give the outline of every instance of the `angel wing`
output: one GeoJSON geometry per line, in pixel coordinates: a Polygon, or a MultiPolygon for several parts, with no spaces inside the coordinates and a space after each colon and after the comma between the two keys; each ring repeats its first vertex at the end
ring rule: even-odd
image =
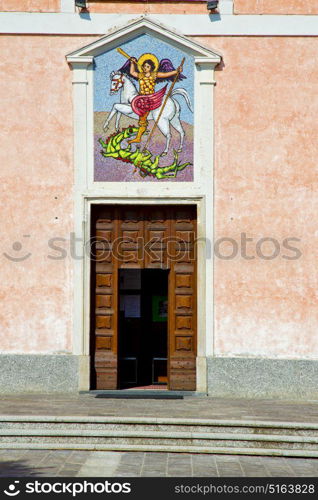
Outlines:
{"type": "Polygon", "coordinates": [[[125,74],[130,77],[137,81],[139,79],[131,75],[130,70],[130,62],[128,59],[123,66],[117,71],[119,71],[124,74],[125,74]]]}
{"type": "MultiPolygon", "coordinates": [[[[167,73],[175,70],[175,69],[170,59],[162,59],[159,65],[158,72],[163,73],[167,73]]],[[[162,78],[157,78],[157,81],[174,81],[175,76],[170,76],[172,77],[162,78]]],[[[187,77],[181,73],[179,76],[177,81],[180,81],[186,79],[187,77]]]]}

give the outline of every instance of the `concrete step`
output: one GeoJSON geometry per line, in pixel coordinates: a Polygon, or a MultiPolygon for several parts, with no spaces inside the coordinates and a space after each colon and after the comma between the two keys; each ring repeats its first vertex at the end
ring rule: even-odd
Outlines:
{"type": "Polygon", "coordinates": [[[99,435],[113,431],[116,431],[124,433],[134,431],[145,434],[163,432],[173,433],[198,434],[205,434],[209,433],[218,434],[227,434],[236,435],[240,434],[249,435],[254,439],[259,435],[277,436],[278,437],[282,435],[316,438],[318,442],[318,431],[317,429],[262,427],[261,425],[249,426],[227,425],[216,423],[208,425],[201,424],[197,425],[190,424],[186,425],[176,424],[168,424],[124,423],[60,423],[48,422],[44,423],[12,422],[0,422],[0,434],[8,434],[22,431],[39,433],[43,435],[51,430],[55,431],[59,429],[64,432],[79,434],[99,431],[99,435]]]}
{"type": "Polygon", "coordinates": [[[0,417],[0,431],[20,429],[41,431],[39,430],[45,430],[54,429],[82,431],[96,430],[107,431],[141,431],[145,433],[155,431],[203,433],[211,432],[216,433],[251,434],[255,436],[260,434],[271,435],[301,436],[313,438],[318,436],[318,424],[299,422],[255,421],[241,420],[203,419],[171,418],[136,417],[122,417],[66,416],[25,416],[4,416],[0,417]]]}
{"type": "Polygon", "coordinates": [[[175,452],[244,454],[318,457],[318,424],[283,422],[194,419],[138,417],[125,417],[31,416],[0,416],[0,448],[59,449],[81,449],[143,451],[162,451],[175,452]]]}

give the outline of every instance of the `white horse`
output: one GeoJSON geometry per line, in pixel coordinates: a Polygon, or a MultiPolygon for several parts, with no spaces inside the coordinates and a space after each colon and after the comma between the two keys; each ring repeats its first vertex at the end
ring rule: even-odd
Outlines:
{"type": "MultiPolygon", "coordinates": [[[[134,119],[139,119],[139,116],[132,111],[131,102],[134,97],[138,95],[137,89],[131,79],[124,74],[118,71],[114,71],[110,74],[111,86],[110,94],[112,95],[120,91],[120,102],[113,105],[112,109],[103,126],[104,130],[109,129],[109,124],[113,117],[117,114],[115,124],[116,131],[119,131],[119,126],[120,118],[122,114],[134,119]]],[[[178,152],[182,151],[185,135],[180,119],[180,105],[177,100],[173,99],[173,96],[178,95],[183,96],[191,112],[193,112],[189,96],[186,90],[182,88],[177,88],[172,91],[171,97],[168,98],[167,101],[157,125],[159,129],[166,139],[166,143],[165,148],[162,154],[167,154],[170,145],[171,137],[170,124],[180,134],[180,142],[178,152]]],[[[149,112],[148,119],[157,121],[162,106],[149,112]]]]}

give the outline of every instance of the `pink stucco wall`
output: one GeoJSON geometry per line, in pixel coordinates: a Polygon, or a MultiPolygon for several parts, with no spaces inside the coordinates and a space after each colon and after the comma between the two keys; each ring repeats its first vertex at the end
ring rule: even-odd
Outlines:
{"type": "MultiPolygon", "coordinates": [[[[289,357],[318,357],[318,284],[317,280],[318,228],[316,215],[318,211],[317,152],[318,123],[316,118],[318,111],[318,71],[315,58],[318,48],[318,38],[252,38],[248,37],[224,38],[197,39],[224,54],[224,65],[216,73],[215,104],[216,164],[215,169],[216,223],[216,238],[229,237],[240,243],[240,236],[243,232],[254,241],[247,243],[247,255],[256,256],[255,245],[261,237],[273,237],[282,245],[284,238],[291,237],[301,238],[301,242],[290,244],[299,248],[303,255],[299,260],[284,260],[281,255],[296,255],[290,251],[282,251],[279,257],[273,260],[245,260],[239,256],[232,260],[216,259],[216,323],[215,346],[217,354],[254,355],[289,357]]],[[[232,243],[220,247],[222,256],[232,254],[232,243]]],[[[264,246],[263,253],[273,254],[273,244],[269,243],[268,249],[264,246]]]]}
{"type": "Polygon", "coordinates": [[[317,0],[246,0],[234,0],[234,10],[235,14],[270,14],[311,15],[318,14],[318,4],[317,0]]]}
{"type": "MultiPolygon", "coordinates": [[[[65,54],[88,42],[93,38],[22,36],[1,36],[0,40],[2,69],[7,69],[0,88],[0,101],[2,121],[0,157],[2,194],[1,199],[2,236],[0,245],[1,267],[0,298],[0,352],[49,352],[70,351],[72,346],[72,263],[70,257],[57,261],[49,260],[47,256],[57,254],[48,248],[48,240],[53,237],[68,238],[73,226],[73,149],[71,72],[65,59],[65,54]],[[4,256],[3,251],[15,258],[32,253],[24,262],[13,262],[4,256]],[[19,251],[12,249],[13,242],[22,242],[23,248],[19,251]]],[[[68,248],[68,243],[62,243],[63,248],[68,248]]]]}
{"type": "Polygon", "coordinates": [[[136,0],[132,2],[126,1],[106,1],[102,2],[97,0],[98,1],[89,1],[88,4],[89,11],[92,13],[116,13],[157,14],[173,13],[176,14],[207,14],[207,9],[206,2],[192,2],[187,0],[182,2],[178,1],[160,1],[162,2],[154,1],[140,1],[136,0]]]}
{"type": "MultiPolygon", "coordinates": [[[[224,63],[216,73],[215,102],[216,178],[216,237],[231,237],[239,242],[243,232],[254,241],[247,246],[248,255],[255,255],[255,242],[262,237],[274,237],[281,245],[284,238],[295,237],[302,239],[297,245],[303,254],[299,260],[290,261],[279,257],[269,262],[258,258],[248,261],[238,257],[229,261],[217,259],[215,288],[216,308],[215,348],[218,355],[257,355],[287,357],[318,357],[317,256],[317,221],[318,204],[316,172],[317,156],[318,71],[315,63],[318,46],[318,38],[283,37],[203,37],[195,39],[224,54],[224,63]]],[[[7,71],[0,92],[2,122],[2,146],[0,150],[2,196],[1,283],[0,344],[2,352],[49,352],[70,351],[72,347],[72,260],[68,257],[56,262],[46,257],[54,252],[46,247],[48,239],[54,237],[68,238],[73,226],[73,173],[72,74],[64,58],[66,54],[92,41],[94,37],[40,36],[3,36],[0,40],[3,67],[7,71]],[[20,263],[15,263],[2,256],[3,251],[15,257],[30,251],[32,256],[20,263]],[[23,242],[23,248],[20,252],[11,248],[15,241],[23,242]]],[[[220,249],[225,255],[225,245],[220,249]]]]}
{"type": "MultiPolygon", "coordinates": [[[[147,13],[167,13],[167,5],[172,13],[186,14],[207,13],[206,5],[205,1],[178,0],[174,1],[147,1],[141,0],[128,1],[122,0],[113,1],[103,0],[88,0],[87,3],[90,13],[134,13],[138,14],[147,13]]],[[[0,0],[0,11],[37,12],[60,12],[60,0],[0,0]]]]}
{"type": "MultiPolygon", "coordinates": [[[[202,2],[187,0],[182,2],[178,1],[151,1],[147,2],[140,0],[129,1],[123,0],[112,1],[102,0],[88,0],[89,10],[93,13],[97,12],[112,13],[166,13],[169,6],[169,12],[184,14],[206,13],[206,2],[202,2]]],[[[286,14],[311,15],[318,14],[318,5],[317,0],[234,0],[234,12],[237,14],[286,14]]],[[[60,12],[60,0],[0,0],[0,11],[43,12],[60,12]]]]}
{"type": "Polygon", "coordinates": [[[0,11],[10,11],[33,12],[60,12],[60,0],[0,0],[0,11]]]}

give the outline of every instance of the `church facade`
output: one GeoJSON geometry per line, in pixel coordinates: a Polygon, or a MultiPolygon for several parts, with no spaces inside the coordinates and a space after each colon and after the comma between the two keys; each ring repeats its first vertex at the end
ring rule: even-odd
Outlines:
{"type": "Polygon", "coordinates": [[[27,393],[138,389],[185,391],[219,397],[316,399],[318,376],[316,226],[317,98],[318,71],[315,64],[318,35],[316,2],[233,0],[220,0],[212,9],[202,0],[144,1],[0,0],[0,19],[3,76],[1,94],[3,111],[2,172],[3,188],[2,207],[0,393],[27,393]]]}

